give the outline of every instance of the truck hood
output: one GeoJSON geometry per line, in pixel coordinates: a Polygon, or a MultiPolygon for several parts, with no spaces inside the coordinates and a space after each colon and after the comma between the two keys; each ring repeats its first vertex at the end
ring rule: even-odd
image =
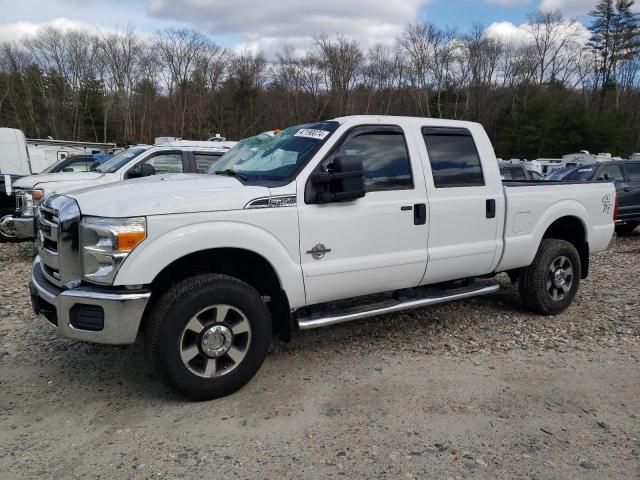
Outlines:
{"type": "Polygon", "coordinates": [[[244,208],[249,201],[257,198],[270,196],[269,188],[259,186],[245,186],[235,178],[223,176],[196,174],[172,174],[170,175],[160,175],[114,183],[72,191],[66,195],[77,200],[83,215],[107,217],[126,217],[209,211],[234,210],[244,208]]]}
{"type": "Polygon", "coordinates": [[[106,175],[104,173],[96,172],[61,172],[57,173],[45,174],[27,176],[19,179],[13,185],[14,188],[27,189],[39,188],[43,185],[50,185],[48,188],[49,191],[56,188],[56,183],[65,182],[69,185],[94,182],[106,175]]]}

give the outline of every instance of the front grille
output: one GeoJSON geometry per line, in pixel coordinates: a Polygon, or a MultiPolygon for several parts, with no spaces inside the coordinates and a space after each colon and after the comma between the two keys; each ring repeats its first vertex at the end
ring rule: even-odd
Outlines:
{"type": "Polygon", "coordinates": [[[48,281],[61,288],[68,288],[79,282],[81,270],[78,241],[78,231],[80,216],[79,208],[73,199],[62,196],[53,196],[46,199],[39,208],[37,222],[38,234],[37,232],[38,249],[41,261],[42,272],[48,281]]]}

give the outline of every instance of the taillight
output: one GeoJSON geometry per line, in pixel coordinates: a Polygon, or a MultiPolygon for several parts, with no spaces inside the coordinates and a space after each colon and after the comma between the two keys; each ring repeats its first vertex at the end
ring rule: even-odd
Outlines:
{"type": "Polygon", "coordinates": [[[616,191],[615,196],[614,206],[613,213],[613,218],[614,222],[617,221],[618,217],[618,195],[616,191]]]}

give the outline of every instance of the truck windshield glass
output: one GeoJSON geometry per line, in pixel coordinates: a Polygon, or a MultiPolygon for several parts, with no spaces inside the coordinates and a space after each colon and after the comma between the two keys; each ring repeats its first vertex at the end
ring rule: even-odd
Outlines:
{"type": "Polygon", "coordinates": [[[588,181],[592,179],[594,174],[597,169],[597,165],[592,165],[588,166],[574,167],[567,169],[561,169],[551,173],[545,180],[552,181],[588,181]]]}
{"type": "Polygon", "coordinates": [[[339,126],[337,122],[323,122],[296,126],[288,128],[274,136],[263,134],[248,138],[242,141],[228,152],[207,171],[211,174],[227,174],[237,176],[248,181],[255,180],[283,180],[289,177],[314,154],[317,149],[324,143],[339,126]]]}
{"type": "Polygon", "coordinates": [[[51,165],[40,172],[41,174],[45,174],[58,171],[60,170],[60,166],[68,161],[67,157],[64,158],[59,160],[51,165]]]}
{"type": "Polygon", "coordinates": [[[144,148],[137,148],[133,147],[126,150],[116,155],[108,161],[96,168],[95,171],[103,173],[113,173],[117,171],[125,165],[148,149],[144,148]]]}

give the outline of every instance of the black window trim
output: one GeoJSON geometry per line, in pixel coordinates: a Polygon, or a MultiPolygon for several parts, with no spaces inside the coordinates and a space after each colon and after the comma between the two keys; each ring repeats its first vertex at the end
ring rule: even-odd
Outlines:
{"type": "Polygon", "coordinates": [[[482,159],[480,155],[474,138],[469,128],[457,127],[424,126],[421,128],[422,138],[426,152],[432,181],[435,189],[457,188],[463,188],[486,187],[487,184],[482,163],[482,159]],[[435,183],[435,179],[431,163],[431,159],[425,139],[425,135],[452,136],[466,136],[470,137],[478,158],[482,177],[482,184],[455,184],[443,186],[437,186],[435,183]]]}

